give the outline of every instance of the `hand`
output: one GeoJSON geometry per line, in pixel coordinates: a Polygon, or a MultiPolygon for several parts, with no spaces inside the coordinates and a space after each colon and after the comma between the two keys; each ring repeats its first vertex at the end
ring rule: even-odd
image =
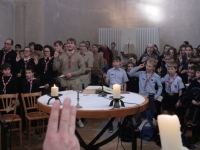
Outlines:
{"type": "Polygon", "coordinates": [[[146,56],[142,58],[142,63],[146,61],[146,60],[150,57],[146,56]]]}
{"type": "Polygon", "coordinates": [[[182,64],[179,68],[179,72],[181,72],[181,71],[183,67],[183,66],[182,64]]]}
{"type": "Polygon", "coordinates": [[[187,73],[189,71],[187,70],[183,70],[182,69],[181,74],[187,73]]]}
{"type": "Polygon", "coordinates": [[[180,63],[181,65],[183,61],[182,56],[178,56],[180,57],[178,58],[180,63]]]}
{"type": "Polygon", "coordinates": [[[140,69],[144,68],[146,66],[143,64],[141,64],[137,67],[140,69]]]}
{"type": "Polygon", "coordinates": [[[178,100],[178,101],[175,105],[176,107],[180,107],[181,105],[180,100],[178,100]]]}
{"type": "Polygon", "coordinates": [[[162,67],[161,67],[157,69],[158,74],[160,74],[162,70],[162,67]]]}
{"type": "Polygon", "coordinates": [[[46,84],[44,86],[46,90],[49,86],[49,84],[46,84]]]}
{"type": "Polygon", "coordinates": [[[157,99],[157,97],[155,95],[154,98],[155,102],[157,99]]]}
{"type": "Polygon", "coordinates": [[[59,55],[59,53],[57,52],[54,53],[54,58],[58,57],[59,55]]]}
{"type": "Polygon", "coordinates": [[[67,73],[66,76],[67,78],[71,78],[72,76],[72,74],[71,73],[67,73]]]}
{"type": "Polygon", "coordinates": [[[193,100],[192,99],[192,104],[195,105],[197,105],[197,101],[193,100]]]}
{"type": "Polygon", "coordinates": [[[16,61],[17,63],[20,59],[20,56],[18,54],[16,57],[16,61]]]}
{"type": "Polygon", "coordinates": [[[106,78],[107,76],[104,72],[103,74],[103,78],[106,78]]]}
{"type": "Polygon", "coordinates": [[[34,56],[34,62],[36,66],[38,63],[38,57],[36,56],[34,56]]]}
{"type": "Polygon", "coordinates": [[[80,150],[80,147],[79,142],[77,138],[74,133],[75,131],[76,109],[74,106],[70,106],[71,104],[71,100],[70,98],[66,98],[64,101],[61,116],[59,120],[60,103],[59,101],[55,101],[53,104],[50,115],[48,124],[46,136],[43,145],[43,150],[80,150]]]}
{"type": "Polygon", "coordinates": [[[21,73],[19,73],[18,72],[17,77],[21,77],[21,73]]]}

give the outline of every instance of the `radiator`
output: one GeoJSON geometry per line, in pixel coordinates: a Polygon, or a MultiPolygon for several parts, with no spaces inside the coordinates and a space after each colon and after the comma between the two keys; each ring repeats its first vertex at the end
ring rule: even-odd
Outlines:
{"type": "Polygon", "coordinates": [[[136,31],[136,52],[137,56],[141,56],[145,50],[146,46],[149,44],[156,44],[159,49],[159,28],[137,28],[136,31]]]}
{"type": "Polygon", "coordinates": [[[105,44],[110,48],[111,47],[111,43],[114,42],[116,43],[116,48],[119,52],[121,49],[121,30],[116,28],[99,28],[99,37],[98,41],[99,40],[98,42],[100,45],[105,44]]]}
{"type": "MultiPolygon", "coordinates": [[[[133,32],[133,29],[129,29],[131,30],[129,31],[134,33],[132,34],[136,34],[136,41],[133,43],[137,43],[133,46],[135,47],[135,52],[138,57],[140,57],[143,53],[144,52],[147,45],[148,44],[156,44],[158,47],[159,49],[159,28],[135,28],[136,32],[133,32]]],[[[106,44],[109,48],[112,42],[114,42],[116,43],[116,48],[119,52],[124,50],[122,49],[125,46],[123,45],[122,44],[121,36],[123,31],[119,28],[99,28],[99,44],[106,44]]]]}

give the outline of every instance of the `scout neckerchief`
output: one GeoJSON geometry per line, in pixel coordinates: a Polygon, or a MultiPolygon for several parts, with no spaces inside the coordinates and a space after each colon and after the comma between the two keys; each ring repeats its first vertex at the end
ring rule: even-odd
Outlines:
{"type": "Polygon", "coordinates": [[[146,81],[144,87],[145,92],[146,90],[146,88],[147,84],[153,75],[154,74],[154,70],[148,79],[147,72],[146,73],[146,81]]]}
{"type": "Polygon", "coordinates": [[[171,82],[170,81],[170,75],[168,74],[169,75],[168,80],[168,85],[169,83],[168,88],[169,92],[171,92],[171,84],[173,83],[177,76],[177,74],[175,74],[175,75],[171,82]]]}
{"type": "Polygon", "coordinates": [[[4,51],[4,55],[2,59],[2,63],[0,64],[4,64],[5,63],[5,59],[7,53],[9,53],[4,51]]]}
{"type": "Polygon", "coordinates": [[[2,75],[2,82],[4,86],[3,89],[4,94],[6,94],[6,87],[7,85],[10,81],[12,77],[12,74],[10,74],[10,76],[7,82],[5,84],[4,77],[6,75],[2,75]]]}
{"type": "Polygon", "coordinates": [[[52,58],[50,57],[51,58],[47,58],[45,59],[44,57],[45,66],[44,70],[44,74],[45,74],[48,68],[48,64],[52,58]],[[49,59],[49,60],[48,61],[48,59],[49,59]]]}
{"type": "Polygon", "coordinates": [[[73,50],[73,52],[71,54],[67,53],[68,57],[68,69],[72,68],[71,67],[71,59],[72,55],[76,52],[73,50]]]}
{"type": "Polygon", "coordinates": [[[30,94],[32,90],[32,86],[34,78],[30,78],[32,79],[27,79],[28,83],[29,81],[30,87],[30,94]]]}
{"type": "Polygon", "coordinates": [[[31,58],[25,59],[24,57],[25,68],[27,68],[27,65],[30,59],[31,58]]]}

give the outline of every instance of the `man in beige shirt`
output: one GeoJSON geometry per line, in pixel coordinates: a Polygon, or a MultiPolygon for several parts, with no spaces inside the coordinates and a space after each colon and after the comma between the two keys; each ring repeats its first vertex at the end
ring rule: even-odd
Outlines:
{"type": "Polygon", "coordinates": [[[118,50],[116,50],[116,44],[117,43],[113,42],[111,44],[111,50],[113,54],[113,58],[117,56],[118,56],[118,50]]]}
{"type": "Polygon", "coordinates": [[[80,53],[84,61],[85,67],[85,71],[84,75],[81,76],[80,79],[81,82],[80,87],[81,88],[83,89],[87,87],[91,82],[90,74],[93,67],[93,61],[94,63],[93,54],[91,52],[87,51],[87,42],[85,41],[83,41],[79,43],[79,45],[80,53]]]}
{"type": "Polygon", "coordinates": [[[84,74],[85,70],[84,62],[83,59],[79,53],[78,53],[74,50],[74,46],[76,42],[75,39],[71,38],[69,39],[67,39],[67,50],[66,52],[59,56],[59,53],[57,52],[54,53],[53,68],[54,71],[59,70],[57,69],[61,68],[63,77],[60,77],[61,88],[63,89],[72,90],[79,90],[80,78],[81,75],[84,74]]]}
{"type": "Polygon", "coordinates": [[[104,63],[104,59],[102,55],[99,53],[98,52],[98,46],[97,44],[93,44],[92,49],[94,61],[92,70],[91,75],[91,85],[99,85],[100,78],[102,77],[104,63]]]}

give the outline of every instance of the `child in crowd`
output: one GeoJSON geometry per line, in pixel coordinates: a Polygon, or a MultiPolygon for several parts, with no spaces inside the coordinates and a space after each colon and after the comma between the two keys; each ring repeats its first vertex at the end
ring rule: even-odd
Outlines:
{"type": "MultiPolygon", "coordinates": [[[[126,91],[127,87],[126,83],[128,80],[127,74],[126,74],[125,70],[124,70],[120,68],[121,62],[121,58],[118,56],[117,56],[113,58],[113,68],[109,69],[106,76],[106,84],[109,85],[110,89],[111,87],[112,89],[114,84],[119,84],[121,86],[121,90],[124,91],[126,91]]],[[[109,132],[113,132],[113,126],[112,124],[109,128],[109,132]]],[[[121,122],[121,118],[118,118],[118,127],[120,126],[121,122]]]]}
{"type": "Polygon", "coordinates": [[[164,76],[161,80],[161,81],[165,83],[165,87],[166,95],[163,100],[162,102],[163,114],[172,114],[177,113],[177,108],[179,98],[182,94],[182,90],[184,87],[184,85],[181,78],[177,75],[176,70],[177,72],[177,64],[174,62],[168,64],[168,74],[164,76]]]}
{"type": "Polygon", "coordinates": [[[17,93],[17,88],[16,79],[11,73],[11,65],[6,63],[1,66],[2,72],[3,74],[1,75],[0,86],[0,94],[13,94],[17,93]]]}
{"type": "Polygon", "coordinates": [[[39,83],[37,79],[35,78],[34,77],[34,69],[30,67],[27,67],[25,70],[25,74],[26,78],[24,80],[23,78],[22,85],[22,93],[30,93],[39,92],[39,83]]]}
{"type": "Polygon", "coordinates": [[[189,66],[188,75],[188,83],[186,84],[190,84],[195,78],[196,80],[196,70],[197,66],[191,66],[190,68],[189,66]]]}
{"type": "Polygon", "coordinates": [[[137,55],[135,54],[133,54],[129,57],[128,62],[130,62],[131,61],[135,67],[137,64],[137,55]]]}
{"type": "MultiPolygon", "coordinates": [[[[15,77],[11,74],[11,65],[6,63],[1,66],[2,72],[3,74],[1,75],[0,86],[0,94],[13,94],[17,93],[17,86],[15,77]]],[[[16,104],[15,103],[14,99],[13,101],[12,99],[12,105],[16,104]]],[[[2,103],[0,103],[0,109],[3,108],[2,105],[2,103]]]]}
{"type": "Polygon", "coordinates": [[[135,66],[135,65],[132,61],[128,61],[127,66],[127,72],[128,80],[130,80],[126,83],[127,85],[127,91],[138,93],[139,91],[139,81],[138,77],[135,77],[128,74],[135,66]]]}
{"type": "Polygon", "coordinates": [[[144,68],[145,66],[144,64],[140,64],[139,66],[132,69],[129,73],[129,75],[137,77],[139,77],[139,94],[141,94],[147,96],[149,99],[149,108],[148,108],[151,112],[152,118],[153,118],[155,111],[156,113],[155,106],[155,102],[161,94],[162,90],[162,86],[161,81],[159,75],[155,73],[155,68],[157,64],[156,60],[150,59],[147,61],[146,67],[146,71],[137,71],[140,69],[144,68]],[[155,88],[157,84],[158,89],[156,90],[155,88]]]}

